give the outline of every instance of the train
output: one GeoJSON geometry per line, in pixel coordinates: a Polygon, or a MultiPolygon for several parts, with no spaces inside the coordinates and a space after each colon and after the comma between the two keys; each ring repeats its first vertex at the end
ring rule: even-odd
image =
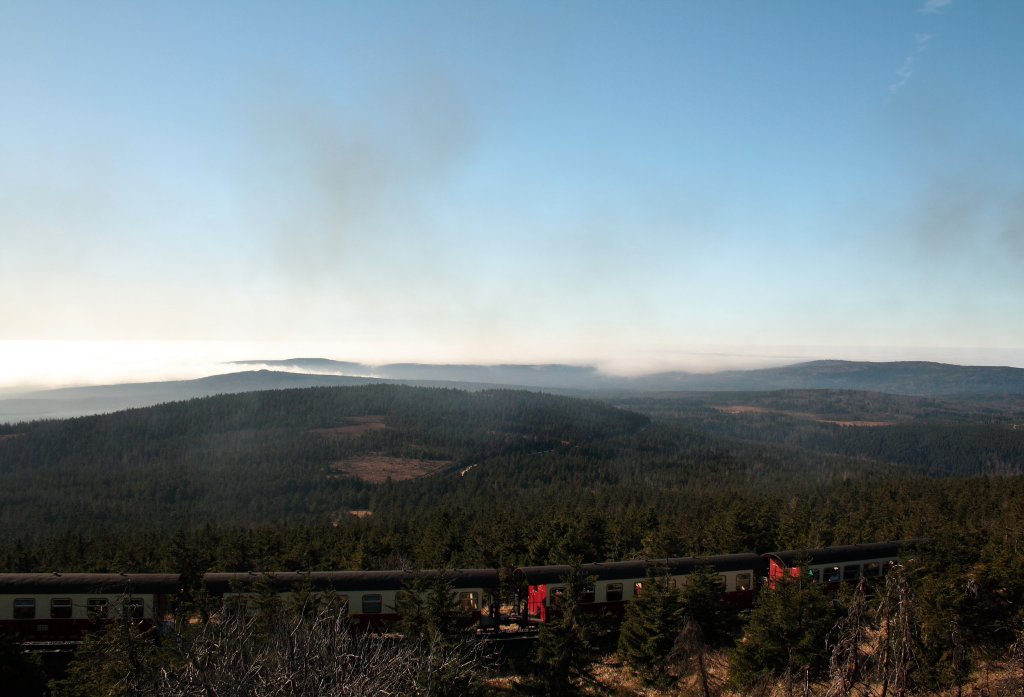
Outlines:
{"type": "MultiPolygon", "coordinates": [[[[595,580],[594,585],[585,590],[581,605],[593,611],[622,617],[630,600],[641,593],[649,571],[658,576],[669,576],[676,587],[682,587],[698,566],[710,566],[718,574],[724,603],[741,610],[752,607],[757,588],[763,585],[771,587],[785,577],[798,577],[805,573],[810,582],[818,582],[834,587],[843,582],[856,582],[862,579],[873,580],[886,575],[907,549],[920,544],[922,540],[902,540],[887,542],[840,546],[807,550],[789,550],[758,555],[753,553],[601,563],[580,565],[583,573],[595,580]]],[[[558,597],[565,587],[562,580],[569,571],[569,566],[534,566],[518,568],[516,572],[526,589],[527,605],[526,617],[530,623],[545,623],[557,615],[558,597]]]]}
{"type": "MultiPolygon", "coordinates": [[[[550,622],[556,615],[569,566],[524,566],[514,570],[515,585],[520,589],[514,612],[503,615],[499,602],[500,574],[497,569],[471,569],[406,571],[214,572],[204,573],[200,585],[208,598],[228,602],[267,593],[283,598],[302,591],[329,595],[346,610],[353,625],[370,629],[392,626],[401,620],[399,593],[442,576],[468,622],[483,628],[500,628],[507,620],[533,627],[550,622]]],[[[723,602],[740,609],[751,608],[760,587],[772,587],[783,578],[805,575],[809,581],[831,585],[883,578],[917,539],[813,549],[581,564],[582,574],[595,580],[580,600],[584,608],[599,614],[622,617],[629,602],[641,593],[649,572],[670,576],[678,588],[684,586],[688,577],[700,566],[710,566],[720,577],[723,602]]],[[[12,635],[25,644],[73,643],[119,616],[146,626],[157,626],[173,617],[174,606],[187,590],[184,578],[177,574],[50,573],[0,573],[0,632],[12,635]]]]}

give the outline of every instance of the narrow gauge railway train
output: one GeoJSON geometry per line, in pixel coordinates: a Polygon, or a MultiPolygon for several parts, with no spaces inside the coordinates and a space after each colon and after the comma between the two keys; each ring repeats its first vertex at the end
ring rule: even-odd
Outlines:
{"type": "MultiPolygon", "coordinates": [[[[725,603],[741,609],[752,607],[756,588],[762,581],[771,587],[785,576],[796,577],[805,572],[797,563],[806,563],[806,575],[813,581],[837,586],[841,581],[852,582],[884,576],[899,559],[902,551],[921,541],[908,540],[892,542],[853,545],[807,550],[791,550],[761,554],[736,554],[697,558],[692,557],[604,563],[581,565],[584,575],[595,578],[594,586],[585,591],[581,604],[595,611],[621,616],[630,599],[641,593],[649,568],[656,575],[669,575],[677,587],[684,586],[688,576],[699,566],[711,566],[719,576],[725,603]]],[[[527,590],[527,620],[532,623],[544,623],[557,611],[558,599],[565,586],[562,580],[569,570],[568,566],[521,567],[517,572],[527,590]]]]}
{"type": "MultiPolygon", "coordinates": [[[[594,585],[584,591],[581,601],[584,606],[593,611],[621,616],[630,600],[641,593],[649,569],[659,576],[668,575],[678,587],[684,585],[687,577],[701,565],[711,566],[720,576],[724,601],[735,607],[745,608],[752,606],[755,583],[762,575],[763,559],[756,554],[750,553],[696,558],[673,558],[589,564],[580,565],[584,574],[595,579],[594,585]]],[[[567,566],[534,566],[518,568],[517,573],[527,587],[527,620],[534,623],[543,623],[549,620],[565,587],[563,580],[571,568],[567,566]]]]}
{"type": "MultiPolygon", "coordinates": [[[[99,628],[112,617],[128,617],[150,627],[167,619],[184,590],[181,576],[170,574],[0,573],[0,633],[12,634],[25,642],[77,641],[85,632],[99,628]]],[[[763,584],[770,586],[783,577],[803,574],[802,559],[810,580],[830,584],[883,577],[912,541],[903,541],[808,550],[633,561],[583,564],[582,573],[595,579],[594,586],[584,592],[583,605],[594,611],[622,616],[629,601],[641,592],[649,568],[656,574],[668,574],[681,587],[699,565],[711,566],[721,578],[724,602],[741,609],[752,606],[756,589],[763,584]]],[[[493,568],[443,571],[377,571],[205,573],[202,581],[208,597],[229,602],[269,591],[286,599],[291,594],[306,590],[319,594],[330,593],[347,610],[354,625],[371,628],[387,626],[400,619],[398,594],[419,580],[432,580],[442,572],[450,582],[454,599],[473,623],[491,627],[502,624],[498,611],[499,572],[493,568]]],[[[516,576],[524,592],[526,624],[542,624],[556,613],[568,566],[534,566],[517,568],[516,576]]]]}
{"type": "MultiPolygon", "coordinates": [[[[64,574],[52,573],[0,574],[0,632],[16,636],[23,642],[63,642],[80,640],[84,633],[98,628],[115,617],[129,617],[144,626],[153,626],[171,618],[174,605],[186,590],[178,574],[64,574]]],[[[230,603],[270,592],[286,603],[292,594],[307,591],[320,595],[331,593],[334,601],[347,609],[353,625],[366,628],[386,627],[399,620],[398,593],[420,580],[428,581],[437,576],[436,571],[339,571],[331,572],[206,573],[203,578],[203,587],[208,597],[230,603]]],[[[476,624],[482,621],[482,602],[498,588],[498,572],[492,569],[444,571],[445,577],[451,581],[456,600],[469,622],[476,624]]]]}

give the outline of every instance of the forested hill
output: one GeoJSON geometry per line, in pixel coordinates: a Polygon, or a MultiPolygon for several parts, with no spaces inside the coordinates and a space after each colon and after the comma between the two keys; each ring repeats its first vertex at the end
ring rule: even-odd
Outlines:
{"type": "Polygon", "coordinates": [[[39,524],[54,529],[118,526],[122,520],[135,525],[164,525],[214,521],[250,524],[297,518],[327,519],[369,506],[368,491],[377,481],[456,472],[484,460],[568,448],[635,431],[648,423],[647,417],[598,402],[534,393],[496,390],[475,392],[388,385],[369,385],[356,387],[314,388],[215,396],[97,416],[0,426],[0,530],[23,530],[39,524]]]}
{"type": "Polygon", "coordinates": [[[682,392],[623,397],[614,401],[618,406],[646,414],[661,422],[726,440],[785,446],[806,452],[834,454],[889,463],[899,469],[936,476],[972,476],[980,474],[1024,475],[1024,401],[1010,398],[987,400],[942,399],[846,390],[779,390],[758,392],[682,392]]]}
{"type": "Polygon", "coordinates": [[[591,400],[511,390],[464,391],[377,384],[221,395],[97,416],[0,426],[0,569],[9,571],[68,570],[135,570],[318,568],[476,567],[665,556],[809,547],[876,540],[934,536],[938,530],[984,537],[996,525],[1009,529],[1024,519],[1024,435],[1019,412],[939,400],[844,392],[805,392],[650,396],[624,399],[619,407],[591,400]]]}
{"type": "MultiPolygon", "coordinates": [[[[72,387],[36,391],[0,400],[0,423],[26,421],[49,418],[67,418],[151,406],[168,402],[225,394],[314,387],[353,386],[397,382],[376,378],[344,375],[299,373],[261,369],[214,375],[198,379],[72,387]]],[[[503,386],[491,383],[454,383],[442,380],[408,380],[401,383],[422,386],[479,390],[503,386]]]]}

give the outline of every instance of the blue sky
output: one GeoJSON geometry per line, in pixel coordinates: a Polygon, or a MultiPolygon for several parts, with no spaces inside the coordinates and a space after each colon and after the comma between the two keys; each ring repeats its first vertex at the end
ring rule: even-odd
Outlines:
{"type": "Polygon", "coordinates": [[[916,358],[1024,365],[1024,44],[1024,4],[1016,1],[877,1],[860,3],[766,2],[300,2],[8,2],[0,6],[0,349],[16,359],[0,383],[40,381],[31,357],[81,354],[83,344],[170,355],[210,345],[210,357],[279,357],[301,351],[356,361],[593,361],[612,370],[702,366],[707,355],[734,357],[740,363],[806,357],[916,358]]]}

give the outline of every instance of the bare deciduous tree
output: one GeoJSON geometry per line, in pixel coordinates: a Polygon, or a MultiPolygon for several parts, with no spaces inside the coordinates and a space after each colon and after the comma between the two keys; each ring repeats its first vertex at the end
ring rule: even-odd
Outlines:
{"type": "Polygon", "coordinates": [[[1006,693],[1013,695],[1024,697],[1024,628],[1017,630],[1016,641],[1010,648],[1008,660],[1008,664],[1010,675],[1006,685],[1006,693]]]}
{"type": "Polygon", "coordinates": [[[130,682],[113,674],[98,676],[95,685],[81,685],[66,694],[130,694],[140,697],[338,697],[412,695],[436,697],[452,694],[470,694],[480,686],[487,669],[473,640],[438,642],[426,637],[414,640],[397,635],[364,633],[351,629],[343,610],[327,607],[311,612],[280,609],[269,616],[246,612],[244,608],[227,608],[211,615],[209,621],[191,624],[186,619],[161,628],[158,649],[148,637],[137,637],[134,642],[110,641],[98,645],[88,657],[112,665],[126,664],[124,653],[143,647],[149,660],[145,671],[133,670],[130,682]]]}
{"type": "Polygon", "coordinates": [[[867,658],[863,648],[867,631],[870,627],[866,589],[863,580],[854,590],[845,617],[838,622],[833,633],[833,646],[830,660],[829,681],[825,697],[851,697],[855,686],[861,681],[867,658]]]}
{"type": "Polygon", "coordinates": [[[283,613],[266,634],[258,630],[258,620],[239,612],[229,613],[193,628],[176,627],[168,638],[174,642],[174,650],[161,668],[155,691],[157,697],[268,697],[280,695],[382,695],[408,693],[415,680],[418,647],[395,640],[350,632],[343,614],[323,611],[311,617],[283,613]]]}
{"type": "Polygon", "coordinates": [[[698,694],[702,697],[717,697],[722,691],[722,680],[715,677],[715,667],[720,668],[721,655],[712,654],[705,641],[700,625],[691,618],[687,618],[675,641],[669,660],[678,673],[682,675],[692,675],[696,677],[698,694]]]}
{"type": "Polygon", "coordinates": [[[879,602],[878,613],[880,632],[874,653],[876,658],[876,681],[880,688],[879,697],[887,697],[890,693],[898,697],[904,697],[911,688],[910,678],[917,660],[916,634],[918,630],[914,596],[902,565],[896,565],[890,570],[879,602]]]}

